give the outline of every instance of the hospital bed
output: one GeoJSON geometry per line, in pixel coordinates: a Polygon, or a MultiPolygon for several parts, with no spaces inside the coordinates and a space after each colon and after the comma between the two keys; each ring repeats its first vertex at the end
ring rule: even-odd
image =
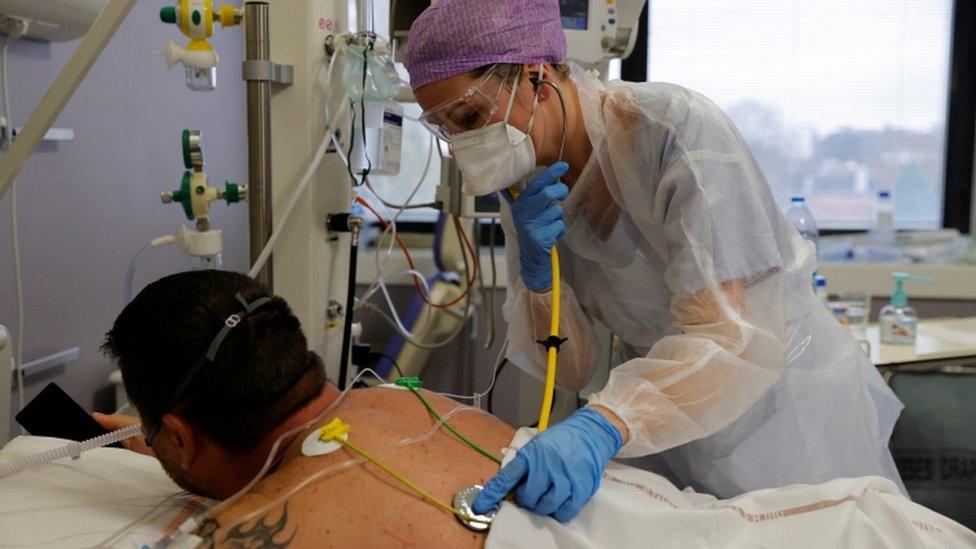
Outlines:
{"type": "MultiPolygon", "coordinates": [[[[550,518],[536,516],[509,503],[504,503],[485,542],[487,548],[548,548],[647,547],[651,539],[654,547],[734,547],[969,548],[976,547],[976,534],[953,521],[904,498],[891,481],[878,477],[836,480],[817,486],[801,486],[755,491],[727,501],[677,488],[659,475],[613,463],[604,474],[601,489],[576,520],[564,525],[550,518]]],[[[79,460],[50,463],[0,480],[0,547],[140,547],[154,542],[211,503],[180,491],[167,477],[156,460],[124,450],[105,448],[85,453],[79,460]]],[[[60,440],[36,437],[18,437],[0,451],[0,464],[65,444],[60,440]]],[[[528,437],[522,429],[511,446],[519,447],[528,437]]]]}
{"type": "MultiPolygon", "coordinates": [[[[169,480],[156,459],[119,449],[103,448],[87,452],[77,461],[60,461],[36,467],[0,480],[0,548],[137,547],[152,543],[188,517],[201,511],[208,502],[184,492],[169,480]]],[[[0,450],[0,463],[7,463],[65,445],[65,440],[38,437],[17,437],[0,450]]]]}

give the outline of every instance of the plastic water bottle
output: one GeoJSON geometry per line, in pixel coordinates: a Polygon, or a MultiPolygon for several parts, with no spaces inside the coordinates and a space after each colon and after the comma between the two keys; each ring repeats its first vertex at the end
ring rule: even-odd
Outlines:
{"type": "Polygon", "coordinates": [[[871,240],[878,244],[887,245],[893,245],[895,241],[894,214],[894,205],[890,191],[882,190],[878,192],[874,210],[874,223],[872,229],[871,240]]]}
{"type": "Polygon", "coordinates": [[[814,243],[815,247],[818,248],[819,238],[819,233],[815,219],[812,213],[805,205],[805,199],[801,196],[794,196],[791,201],[791,206],[787,212],[787,217],[800,234],[800,235],[814,243]]]}
{"type": "Polygon", "coordinates": [[[815,294],[818,300],[822,302],[825,306],[828,305],[829,299],[827,288],[827,278],[824,276],[819,274],[814,276],[815,288],[815,294]]]}

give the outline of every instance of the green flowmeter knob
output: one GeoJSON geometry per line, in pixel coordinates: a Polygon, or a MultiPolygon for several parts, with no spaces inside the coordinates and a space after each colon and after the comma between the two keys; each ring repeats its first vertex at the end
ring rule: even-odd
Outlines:
{"type": "Polygon", "coordinates": [[[181,136],[182,149],[184,165],[186,169],[202,170],[204,164],[202,148],[202,133],[198,130],[184,129],[181,136]]]}
{"type": "MultiPolygon", "coordinates": [[[[171,202],[177,202],[181,204],[185,214],[190,221],[194,219],[193,213],[191,191],[191,183],[192,173],[189,171],[185,171],[181,180],[180,188],[169,193],[169,198],[171,202]]],[[[164,202],[166,202],[166,198],[164,194],[164,202]]]]}
{"type": "Polygon", "coordinates": [[[178,17],[177,12],[177,8],[173,6],[167,6],[160,9],[159,15],[162,22],[170,24],[176,24],[178,17]]]}
{"type": "Polygon", "coordinates": [[[192,168],[192,162],[190,150],[190,130],[184,129],[182,133],[182,146],[184,165],[188,169],[192,168]]]}
{"type": "Polygon", "coordinates": [[[395,382],[396,386],[404,387],[410,389],[418,389],[422,388],[422,380],[418,377],[400,377],[395,382]]]}
{"type": "Polygon", "coordinates": [[[244,189],[238,184],[231,182],[226,182],[223,192],[222,198],[226,201],[227,204],[231,204],[239,202],[244,199],[244,189]]]}

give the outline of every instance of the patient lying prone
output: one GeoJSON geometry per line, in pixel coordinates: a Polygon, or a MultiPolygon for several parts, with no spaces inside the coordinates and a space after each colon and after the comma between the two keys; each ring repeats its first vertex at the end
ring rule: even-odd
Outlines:
{"type": "MultiPolygon", "coordinates": [[[[231,273],[209,271],[173,275],[148,286],[120,315],[107,338],[104,350],[118,362],[127,392],[151,438],[148,448],[132,440],[129,448],[154,454],[177,485],[220,501],[194,533],[206,545],[241,547],[478,547],[644,547],[653,539],[656,547],[719,546],[870,546],[875,547],[976,546],[976,535],[957,524],[908,501],[885,479],[858,479],[756,492],[728,501],[681,491],[658,475],[616,464],[606,471],[600,491],[574,522],[564,525],[504,503],[488,535],[468,530],[448,511],[426,500],[346,445],[324,455],[303,456],[302,442],[336,417],[351,426],[347,440],[428,493],[429,497],[450,505],[459,489],[484,482],[498,471],[498,465],[444,429],[432,431],[437,422],[412,391],[385,387],[350,391],[345,399],[326,378],[321,360],[307,349],[298,321],[281,298],[264,299],[266,292],[249,278],[231,273]],[[272,469],[241,497],[233,497],[258,475],[280,438],[272,469]]],[[[464,410],[450,416],[450,424],[491,455],[509,454],[528,437],[482,411],[464,410]]],[[[422,392],[440,416],[460,406],[452,400],[426,391],[422,392]]],[[[126,420],[118,416],[100,416],[100,421],[111,428],[126,420]]]]}
{"type": "MultiPolygon", "coordinates": [[[[104,350],[118,362],[127,392],[151,438],[151,448],[130,440],[130,448],[154,453],[175,483],[195,493],[221,500],[232,496],[258,474],[281,435],[316,419],[336,403],[340,392],[326,380],[323,364],[307,347],[298,322],[282,299],[276,298],[254,307],[267,293],[248,277],[228,272],[208,271],[177,274],[152,283],[123,310],[107,337],[104,350]],[[226,332],[211,360],[199,361],[222,330],[226,332]],[[241,320],[228,330],[226,319],[235,313],[241,320]]],[[[347,448],[313,458],[301,455],[301,444],[308,434],[337,416],[350,425],[349,441],[381,458],[383,462],[440,500],[449,503],[460,488],[485,481],[498,471],[498,465],[442,430],[426,441],[397,448],[398,441],[428,433],[436,423],[418,397],[406,389],[357,389],[304,432],[284,439],[276,466],[252,490],[206,521],[200,529],[201,536],[215,545],[348,547],[414,543],[426,546],[482,546],[485,536],[467,529],[450,514],[424,501],[375,465],[357,465],[323,477],[253,519],[237,525],[238,519],[272,502],[315,472],[359,457],[347,448]]],[[[450,423],[487,451],[499,456],[515,430],[485,413],[468,411],[451,416],[450,423]]],[[[425,392],[432,406],[444,415],[459,405],[452,400],[425,392]]],[[[111,428],[122,420],[116,416],[101,416],[99,421],[111,428]]]]}
{"type": "MultiPolygon", "coordinates": [[[[324,456],[306,457],[301,454],[301,436],[288,450],[282,463],[275,472],[255,487],[249,494],[204,527],[203,532],[217,542],[291,541],[297,547],[383,547],[414,544],[421,547],[478,547],[483,545],[485,536],[467,529],[450,514],[426,502],[374,465],[364,464],[325,475],[258,518],[243,524],[234,524],[243,516],[280,498],[282,494],[314,473],[359,457],[347,448],[324,456]]],[[[407,391],[377,388],[352,391],[344,402],[321,423],[337,416],[351,426],[349,440],[379,457],[384,463],[442,501],[450,503],[459,489],[472,484],[482,484],[498,471],[498,466],[442,430],[429,440],[399,448],[396,442],[428,433],[435,423],[416,397],[407,391]]],[[[497,454],[512,439],[513,429],[487,414],[474,412],[453,415],[450,422],[482,447],[497,454]]],[[[432,405],[443,415],[458,405],[443,397],[425,393],[432,405]]]]}

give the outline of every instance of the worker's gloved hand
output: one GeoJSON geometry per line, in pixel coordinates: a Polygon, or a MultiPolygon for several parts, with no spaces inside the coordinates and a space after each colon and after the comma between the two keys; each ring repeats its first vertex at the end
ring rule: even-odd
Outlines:
{"type": "Polygon", "coordinates": [[[569,188],[558,180],[569,170],[569,164],[559,161],[537,175],[517,198],[513,197],[507,189],[501,193],[511,206],[514,223],[518,236],[521,278],[528,289],[534,291],[545,291],[551,287],[552,269],[550,250],[565,231],[562,208],[559,203],[568,196],[569,188]]]}
{"type": "Polygon", "coordinates": [[[518,487],[515,500],[517,504],[542,516],[550,516],[563,523],[574,518],[598,489],[603,471],[607,463],[619,450],[623,442],[620,432],[599,412],[590,408],[582,408],[564,421],[539,434],[518,451],[517,456],[491,480],[473,502],[473,511],[481,515],[494,509],[509,492],[518,487]]]}

